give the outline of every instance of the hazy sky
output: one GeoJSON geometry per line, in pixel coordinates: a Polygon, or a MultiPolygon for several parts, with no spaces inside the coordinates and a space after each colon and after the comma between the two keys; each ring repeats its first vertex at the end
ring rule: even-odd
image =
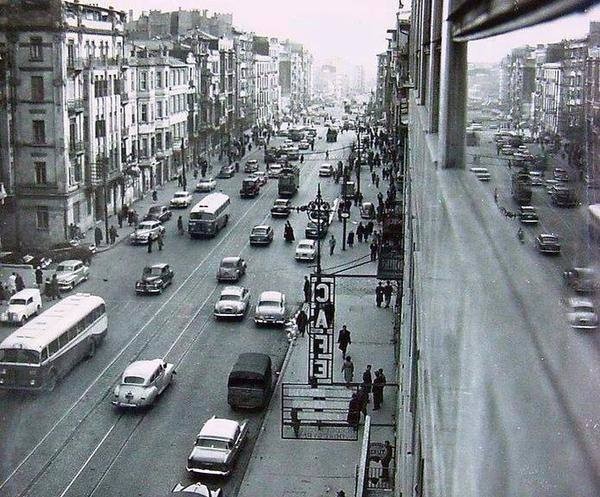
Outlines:
{"type": "MultiPolygon", "coordinates": [[[[181,9],[207,9],[211,12],[233,13],[234,26],[261,34],[290,39],[304,44],[313,54],[318,62],[333,58],[343,58],[351,64],[364,65],[368,73],[374,73],[376,61],[375,54],[386,49],[386,29],[393,27],[398,0],[175,0],[168,2],[161,0],[83,0],[111,6],[117,9],[127,11],[132,8],[137,15],[142,11],[153,9],[168,11],[181,9]]],[[[566,38],[583,36],[587,33],[590,20],[600,20],[600,6],[583,15],[575,15],[558,21],[485,40],[470,43],[469,60],[475,62],[497,62],[512,48],[520,45],[553,42],[566,38]]],[[[406,5],[410,5],[410,0],[404,0],[406,5]]]]}

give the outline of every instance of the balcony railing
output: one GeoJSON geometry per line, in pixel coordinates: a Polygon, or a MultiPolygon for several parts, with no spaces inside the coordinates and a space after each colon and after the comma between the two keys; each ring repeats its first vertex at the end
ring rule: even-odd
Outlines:
{"type": "Polygon", "coordinates": [[[76,155],[85,151],[85,145],[83,141],[79,140],[76,141],[72,141],[69,145],[69,155],[72,156],[76,155]]]}
{"type": "Polygon", "coordinates": [[[69,99],[67,102],[68,113],[79,113],[84,111],[84,101],[81,99],[69,99]]]}

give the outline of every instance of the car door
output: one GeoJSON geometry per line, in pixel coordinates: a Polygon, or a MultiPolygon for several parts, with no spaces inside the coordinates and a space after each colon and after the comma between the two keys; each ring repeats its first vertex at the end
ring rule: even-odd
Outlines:
{"type": "Polygon", "coordinates": [[[154,385],[156,386],[159,396],[164,390],[166,385],[165,384],[165,372],[164,367],[161,363],[157,368],[155,375],[154,385]]]}
{"type": "Polygon", "coordinates": [[[73,270],[75,277],[74,282],[75,280],[75,284],[79,284],[83,279],[83,265],[82,263],[78,263],[74,265],[73,270]]]}
{"type": "Polygon", "coordinates": [[[26,304],[25,309],[25,316],[28,318],[35,313],[35,305],[33,299],[33,297],[29,297],[26,304]]]}

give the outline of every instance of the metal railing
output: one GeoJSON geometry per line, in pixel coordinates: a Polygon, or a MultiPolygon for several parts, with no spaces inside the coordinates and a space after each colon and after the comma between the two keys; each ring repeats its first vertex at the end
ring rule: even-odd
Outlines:
{"type": "Polygon", "coordinates": [[[75,140],[77,141],[71,141],[69,144],[69,155],[75,155],[84,151],[85,150],[85,146],[84,142],[80,140],[75,140]]]}
{"type": "Polygon", "coordinates": [[[382,467],[368,467],[366,477],[366,486],[367,490],[375,489],[392,490],[394,489],[394,474],[395,470],[393,465],[386,468],[382,467]]]}

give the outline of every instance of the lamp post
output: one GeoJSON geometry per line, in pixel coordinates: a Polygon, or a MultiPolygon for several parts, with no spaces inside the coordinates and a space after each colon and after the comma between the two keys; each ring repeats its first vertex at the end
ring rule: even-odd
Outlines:
{"type": "Polygon", "coordinates": [[[105,154],[99,157],[99,162],[101,170],[102,175],[103,187],[103,208],[105,227],[105,238],[107,245],[109,242],[109,235],[108,212],[108,198],[107,200],[108,190],[107,182],[108,174],[108,169],[109,159],[105,154]]]}
{"type": "Polygon", "coordinates": [[[307,213],[308,219],[316,224],[317,228],[317,246],[316,269],[317,275],[321,274],[321,229],[323,217],[326,216],[328,223],[331,212],[331,207],[329,202],[323,200],[321,195],[320,184],[318,184],[317,194],[314,201],[309,202],[307,205],[300,206],[295,209],[298,211],[304,211],[307,213]]]}
{"type": "Polygon", "coordinates": [[[350,216],[349,212],[345,209],[345,205],[341,215],[343,223],[343,233],[342,246],[342,250],[346,250],[346,240],[347,220],[348,220],[350,216]]]}
{"type": "Polygon", "coordinates": [[[359,122],[357,123],[358,131],[357,136],[358,140],[357,159],[355,163],[356,167],[356,175],[357,187],[356,194],[358,198],[360,195],[360,186],[361,154],[361,123],[359,122]]]}

